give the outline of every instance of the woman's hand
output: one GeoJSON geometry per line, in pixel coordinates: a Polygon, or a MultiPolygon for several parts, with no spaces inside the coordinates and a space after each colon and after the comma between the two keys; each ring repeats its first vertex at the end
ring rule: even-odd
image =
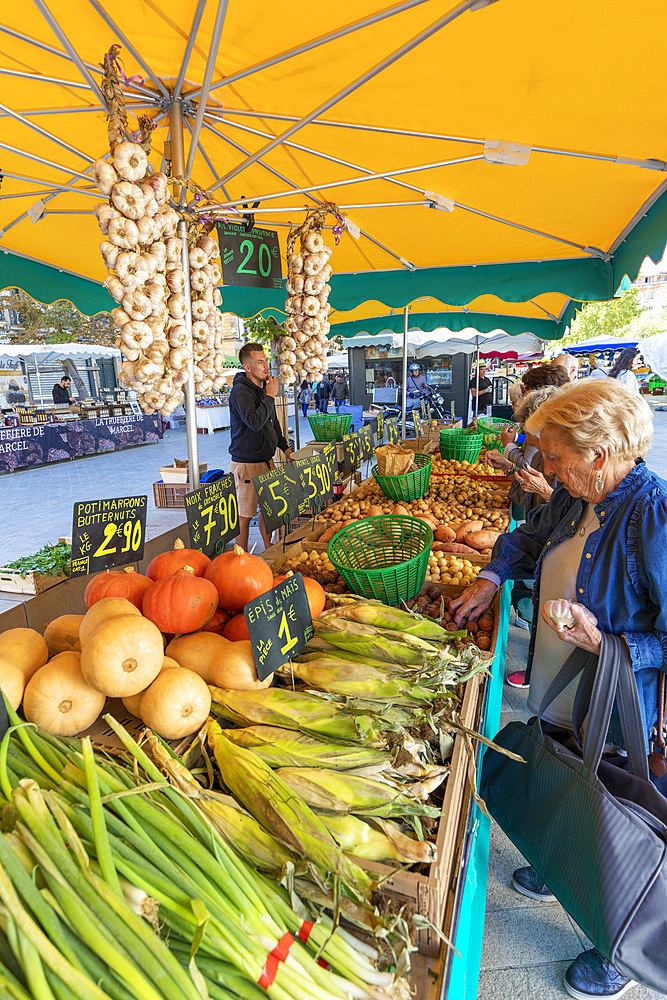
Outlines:
{"type": "Polygon", "coordinates": [[[601,633],[597,626],[597,618],[580,604],[572,603],[569,607],[576,622],[572,625],[559,628],[552,618],[545,614],[544,606],[540,609],[542,617],[545,623],[556,632],[559,638],[566,642],[595,654],[599,654],[601,643],[601,633]]]}
{"type": "Polygon", "coordinates": [[[504,428],[501,432],[501,440],[503,447],[506,447],[508,444],[516,442],[518,435],[515,425],[510,427],[504,428]]]}
{"type": "Polygon", "coordinates": [[[491,580],[479,579],[472,584],[457,598],[452,601],[450,607],[450,612],[454,617],[455,622],[458,628],[464,620],[476,620],[489,607],[498,588],[491,580]]]}
{"type": "Polygon", "coordinates": [[[546,479],[542,473],[529,466],[523,469],[518,469],[515,474],[515,478],[520,484],[526,493],[535,493],[546,501],[549,500],[553,492],[553,488],[546,479]]]}
{"type": "Polygon", "coordinates": [[[485,458],[484,460],[486,469],[490,465],[495,468],[499,468],[508,470],[512,468],[512,464],[503,456],[501,452],[495,449],[492,449],[485,453],[485,458]]]}

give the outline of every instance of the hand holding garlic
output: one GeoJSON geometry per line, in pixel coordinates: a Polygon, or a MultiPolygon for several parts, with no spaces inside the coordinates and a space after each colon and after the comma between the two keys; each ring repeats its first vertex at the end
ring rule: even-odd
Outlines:
{"type": "Polygon", "coordinates": [[[541,614],[544,622],[556,632],[563,641],[596,654],[600,652],[601,633],[597,626],[597,619],[594,614],[581,604],[564,600],[553,600],[545,602],[541,609],[541,614]]]}

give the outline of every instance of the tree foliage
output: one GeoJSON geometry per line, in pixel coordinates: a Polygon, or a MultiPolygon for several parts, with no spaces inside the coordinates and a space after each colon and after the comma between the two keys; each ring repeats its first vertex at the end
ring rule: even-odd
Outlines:
{"type": "Polygon", "coordinates": [[[570,334],[562,339],[563,346],[575,344],[597,337],[613,338],[627,336],[628,332],[625,328],[644,312],[639,302],[637,290],[633,287],[617,298],[601,302],[587,302],[578,313],[571,327],[570,334]]]}
{"type": "Polygon", "coordinates": [[[20,289],[12,289],[10,295],[0,299],[0,308],[6,308],[18,312],[21,329],[10,330],[8,337],[9,343],[17,344],[34,343],[61,343],[78,342],[99,344],[105,346],[114,346],[116,335],[113,329],[113,322],[109,313],[100,313],[92,317],[83,314],[68,300],[60,300],[50,304],[44,304],[35,300],[20,289]]]}

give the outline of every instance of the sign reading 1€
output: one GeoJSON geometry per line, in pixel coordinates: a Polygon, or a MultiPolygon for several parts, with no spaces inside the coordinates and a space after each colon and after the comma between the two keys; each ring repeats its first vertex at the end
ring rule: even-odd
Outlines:
{"type": "Polygon", "coordinates": [[[244,612],[254,656],[259,680],[264,680],[274,671],[295,656],[312,637],[314,633],[308,600],[302,574],[297,573],[262,595],[245,605],[244,612]]]}
{"type": "Polygon", "coordinates": [[[78,502],[74,505],[73,517],[71,575],[84,575],[135,562],[143,559],[147,504],[147,496],[130,497],[78,502]]]}

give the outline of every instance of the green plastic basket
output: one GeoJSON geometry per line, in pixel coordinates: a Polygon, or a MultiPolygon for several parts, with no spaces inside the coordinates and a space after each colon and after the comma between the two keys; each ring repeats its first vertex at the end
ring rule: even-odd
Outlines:
{"type": "Polygon", "coordinates": [[[413,461],[419,468],[415,471],[395,476],[379,476],[377,465],[373,466],[371,471],[374,478],[380,487],[385,496],[396,501],[408,501],[418,499],[427,493],[430,481],[432,462],[431,456],[423,453],[415,453],[413,461]]]}
{"type": "Polygon", "coordinates": [[[442,429],[440,434],[439,444],[440,454],[443,459],[453,459],[461,461],[466,461],[472,464],[477,460],[483,444],[483,433],[458,429],[442,429]]]}
{"type": "Polygon", "coordinates": [[[505,419],[482,416],[478,416],[477,421],[478,428],[482,434],[484,447],[488,450],[493,448],[502,449],[502,444],[500,434],[504,428],[514,425],[514,421],[505,419]]]}
{"type": "Polygon", "coordinates": [[[316,441],[341,441],[344,434],[348,432],[352,419],[352,414],[323,414],[319,413],[308,416],[310,426],[316,441]]]}
{"type": "Polygon", "coordinates": [[[433,537],[433,533],[426,523],[413,517],[384,517],[366,518],[339,532],[328,544],[327,555],[351,591],[370,599],[375,598],[389,605],[396,606],[416,595],[424,585],[433,537]]]}

